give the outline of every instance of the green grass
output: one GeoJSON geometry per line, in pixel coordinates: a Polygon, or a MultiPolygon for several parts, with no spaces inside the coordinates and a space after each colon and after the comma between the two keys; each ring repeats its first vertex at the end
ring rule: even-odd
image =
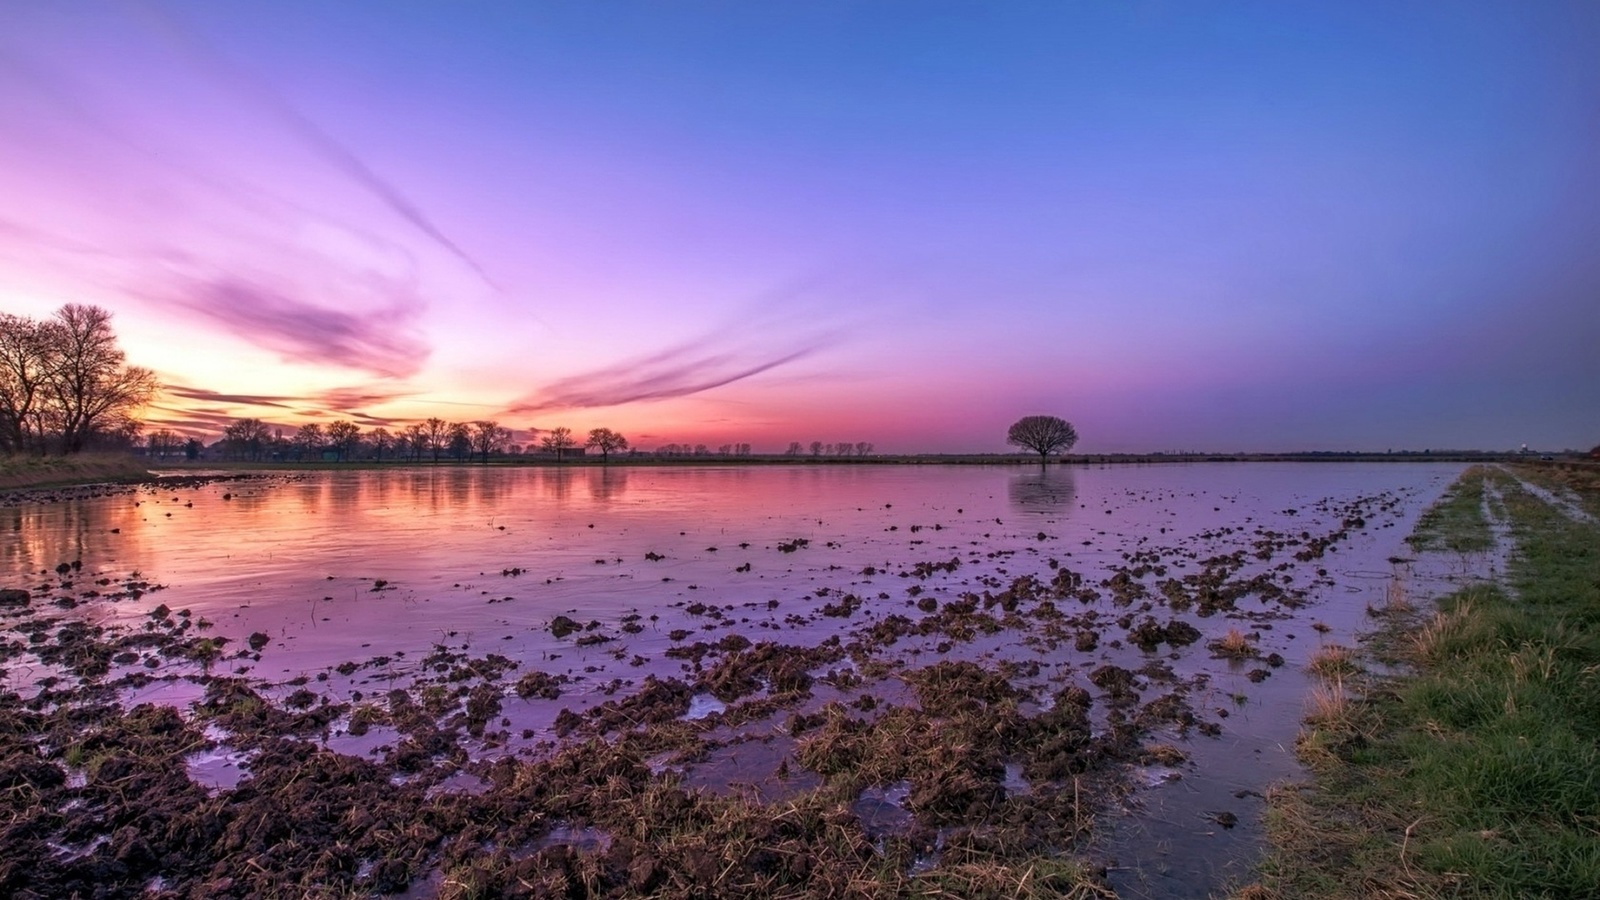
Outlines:
{"type": "Polygon", "coordinates": [[[1357,677],[1358,699],[1308,721],[1297,750],[1314,775],[1311,785],[1277,789],[1269,802],[1268,826],[1274,846],[1259,883],[1241,892],[1240,897],[1371,897],[1570,898],[1600,896],[1600,527],[1574,521],[1523,490],[1502,472],[1467,473],[1479,483],[1461,493],[1482,493],[1483,478],[1491,479],[1503,497],[1516,544],[1505,586],[1473,586],[1444,598],[1434,614],[1390,623],[1389,647],[1400,647],[1408,672],[1388,679],[1357,677]]]}
{"type": "Polygon", "coordinates": [[[1485,494],[1484,483],[1489,471],[1485,466],[1471,466],[1432,507],[1425,511],[1407,542],[1418,550],[1446,549],[1462,553],[1486,551],[1493,546],[1494,540],[1484,510],[1485,494]]]}

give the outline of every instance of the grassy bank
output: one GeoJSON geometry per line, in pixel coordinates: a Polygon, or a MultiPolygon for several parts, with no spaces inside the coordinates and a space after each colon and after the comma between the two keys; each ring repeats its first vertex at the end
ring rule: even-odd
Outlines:
{"type": "Polygon", "coordinates": [[[149,477],[148,467],[145,461],[126,455],[81,454],[70,456],[0,456],[0,490],[8,490],[90,483],[139,481],[149,477]]]}
{"type": "MultiPolygon", "coordinates": [[[[1314,694],[1296,750],[1313,775],[1311,784],[1278,788],[1270,799],[1267,826],[1274,846],[1258,884],[1241,891],[1239,897],[1593,897],[1600,893],[1600,527],[1574,520],[1529,493],[1504,472],[1472,470],[1424,524],[1446,547],[1472,549],[1489,545],[1481,498],[1486,481],[1502,494],[1516,545],[1505,584],[1472,586],[1441,599],[1436,610],[1406,612],[1398,603],[1385,612],[1383,629],[1368,642],[1368,655],[1396,665],[1402,674],[1383,677],[1365,671],[1330,675],[1314,694]]],[[[1566,480],[1588,503],[1600,496],[1600,476],[1566,480]]],[[[1519,472],[1532,481],[1546,477],[1538,472],[1519,472]]]]}
{"type": "Polygon", "coordinates": [[[1484,466],[1478,465],[1470,468],[1449,488],[1439,502],[1424,513],[1407,543],[1419,550],[1448,550],[1461,553],[1485,551],[1493,546],[1493,537],[1484,511],[1485,481],[1490,470],[1484,466]]]}

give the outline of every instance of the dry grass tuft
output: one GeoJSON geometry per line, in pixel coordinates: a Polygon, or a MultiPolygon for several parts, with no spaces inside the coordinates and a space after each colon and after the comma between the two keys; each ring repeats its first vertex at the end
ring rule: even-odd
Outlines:
{"type": "Polygon", "coordinates": [[[1231,627],[1223,636],[1208,643],[1208,647],[1217,656],[1232,658],[1248,658],[1257,655],[1256,650],[1251,637],[1235,627],[1231,627]]]}
{"type": "Polygon", "coordinates": [[[1307,723],[1340,733],[1354,732],[1354,700],[1344,686],[1342,677],[1335,676],[1326,683],[1313,688],[1307,700],[1308,711],[1305,719],[1307,723]]]}
{"type": "Polygon", "coordinates": [[[1342,678],[1360,671],[1356,663],[1356,653],[1351,648],[1336,644],[1330,644],[1322,647],[1313,654],[1306,666],[1308,672],[1322,679],[1342,678]]]}
{"type": "Polygon", "coordinates": [[[1396,576],[1390,580],[1386,589],[1385,610],[1392,614],[1403,614],[1408,613],[1414,609],[1414,605],[1411,603],[1405,583],[1400,577],[1396,576]]]}

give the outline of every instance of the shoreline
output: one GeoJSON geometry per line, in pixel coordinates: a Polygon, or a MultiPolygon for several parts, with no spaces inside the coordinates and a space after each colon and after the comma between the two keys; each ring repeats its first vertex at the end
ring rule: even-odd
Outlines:
{"type": "Polygon", "coordinates": [[[33,490],[100,485],[138,485],[198,472],[221,473],[220,478],[252,473],[274,474],[292,472],[495,469],[522,468],[559,469],[695,467],[922,466],[992,466],[1024,469],[1036,467],[1079,468],[1091,466],[1232,463],[1438,463],[1514,463],[1573,470],[1600,470],[1600,462],[1574,456],[1535,461],[1516,454],[1467,451],[1395,453],[1312,451],[1280,453],[1194,454],[1161,453],[1141,454],[1077,454],[1052,458],[1044,466],[1032,455],[1004,454],[888,454],[863,457],[717,456],[654,457],[622,456],[609,460],[583,457],[559,461],[538,457],[498,457],[488,461],[301,461],[183,460],[155,459],[129,454],[87,454],[63,457],[0,456],[0,497],[33,490]]]}
{"type": "Polygon", "coordinates": [[[1295,749],[1309,777],[1274,787],[1268,794],[1269,855],[1256,882],[1234,893],[1235,900],[1304,896],[1353,899],[1378,893],[1411,896],[1586,896],[1600,880],[1600,839],[1591,826],[1600,808],[1593,695],[1600,654],[1594,611],[1600,600],[1600,565],[1593,550],[1600,537],[1600,475],[1591,469],[1547,465],[1469,470],[1420,522],[1411,542],[1421,551],[1467,558],[1500,555],[1505,564],[1487,578],[1413,606],[1403,600],[1388,607],[1354,654],[1329,667],[1310,701],[1295,749]]]}
{"type": "Polygon", "coordinates": [[[22,456],[0,457],[0,495],[15,491],[92,484],[132,484],[151,479],[148,462],[129,454],[83,454],[72,456],[22,456]]]}

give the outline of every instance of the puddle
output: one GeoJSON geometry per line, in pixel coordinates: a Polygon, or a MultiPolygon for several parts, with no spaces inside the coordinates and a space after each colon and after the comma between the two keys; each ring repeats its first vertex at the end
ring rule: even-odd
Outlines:
{"type": "Polygon", "coordinates": [[[705,693],[697,693],[690,698],[689,707],[683,718],[689,720],[703,719],[713,714],[725,712],[728,708],[726,704],[712,695],[705,693]]]}
{"type": "Polygon", "coordinates": [[[345,730],[331,733],[322,740],[322,745],[327,749],[343,754],[355,756],[369,756],[381,753],[384,748],[393,748],[403,739],[403,735],[396,729],[389,726],[371,725],[363,735],[354,735],[345,730]]]}
{"type": "Polygon", "coordinates": [[[589,827],[576,827],[562,824],[552,828],[549,832],[534,843],[532,849],[536,850],[559,845],[567,845],[577,850],[589,853],[604,853],[610,846],[612,839],[609,834],[601,830],[589,827]]]}
{"type": "Polygon", "coordinates": [[[487,791],[491,786],[489,782],[473,774],[463,771],[459,771],[442,779],[430,787],[426,793],[427,797],[432,798],[442,794],[451,793],[461,793],[473,795],[480,795],[487,791]]]}
{"type": "Polygon", "coordinates": [[[230,747],[227,742],[231,735],[224,729],[208,724],[204,730],[205,737],[214,743],[213,747],[188,754],[183,760],[191,780],[205,787],[212,794],[234,789],[245,776],[248,763],[257,753],[253,750],[240,750],[230,747]]]}
{"type": "Polygon", "coordinates": [[[1001,783],[1007,795],[1024,796],[1032,793],[1032,786],[1024,776],[1022,765],[1015,763],[1009,762],[1004,765],[1004,776],[1001,783]]]}
{"type": "Polygon", "coordinates": [[[794,742],[786,738],[742,741],[710,751],[704,757],[683,768],[685,785],[718,794],[736,794],[764,803],[776,802],[822,785],[821,777],[797,765],[791,758],[794,742]]]}
{"type": "Polygon", "coordinates": [[[906,833],[914,823],[914,818],[904,805],[910,793],[910,783],[902,781],[880,788],[866,788],[851,805],[852,811],[858,816],[867,835],[874,839],[906,833]]]}

